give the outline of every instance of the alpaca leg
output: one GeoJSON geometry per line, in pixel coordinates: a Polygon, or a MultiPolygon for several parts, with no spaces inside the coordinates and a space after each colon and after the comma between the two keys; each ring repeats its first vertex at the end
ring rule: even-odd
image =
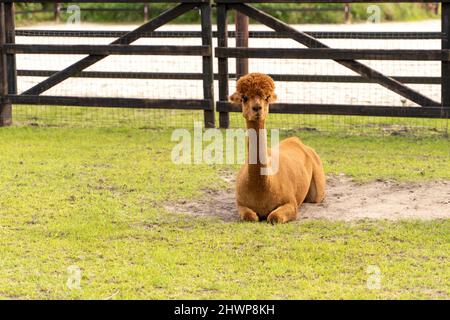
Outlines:
{"type": "Polygon", "coordinates": [[[273,224],[278,223],[284,223],[290,221],[295,220],[297,215],[297,206],[291,203],[289,203],[279,207],[273,211],[268,215],[267,221],[273,224]]]}
{"type": "Polygon", "coordinates": [[[258,216],[252,209],[242,206],[238,206],[238,211],[240,216],[242,220],[247,221],[252,221],[256,222],[259,221],[259,217],[258,216]]]}
{"type": "Polygon", "coordinates": [[[308,193],[305,199],[305,202],[312,203],[318,203],[322,202],[325,196],[325,188],[326,180],[324,171],[322,166],[320,162],[318,165],[313,168],[312,177],[308,193]]]}

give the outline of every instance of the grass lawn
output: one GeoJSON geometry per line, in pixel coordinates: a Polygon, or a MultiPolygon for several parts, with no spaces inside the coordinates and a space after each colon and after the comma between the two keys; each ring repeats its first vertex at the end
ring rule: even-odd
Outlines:
{"type": "MultiPolygon", "coordinates": [[[[237,169],[222,165],[175,165],[170,160],[170,153],[175,142],[170,141],[171,130],[126,128],[65,128],[12,127],[0,129],[0,299],[27,298],[152,299],[175,298],[237,299],[372,298],[427,298],[450,299],[450,220],[388,222],[384,221],[334,222],[319,220],[298,222],[276,226],[260,223],[224,222],[215,218],[203,218],[167,213],[163,202],[200,196],[203,188],[222,188],[226,185],[220,178],[221,171],[237,169]],[[375,266],[381,270],[381,289],[369,289],[367,284],[370,266],[375,266]],[[81,269],[81,289],[69,289],[67,282],[71,265],[81,269]]],[[[344,173],[358,180],[391,179],[406,181],[450,179],[450,140],[441,137],[375,136],[359,136],[347,137],[311,132],[289,132],[298,135],[320,153],[328,173],[344,173]]]]}

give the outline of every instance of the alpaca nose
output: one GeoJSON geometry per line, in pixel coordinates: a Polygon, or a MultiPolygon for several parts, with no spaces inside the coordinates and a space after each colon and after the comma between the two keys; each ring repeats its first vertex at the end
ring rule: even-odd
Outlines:
{"type": "Polygon", "coordinates": [[[257,105],[255,106],[253,106],[252,109],[254,112],[258,112],[263,108],[261,106],[257,105]]]}

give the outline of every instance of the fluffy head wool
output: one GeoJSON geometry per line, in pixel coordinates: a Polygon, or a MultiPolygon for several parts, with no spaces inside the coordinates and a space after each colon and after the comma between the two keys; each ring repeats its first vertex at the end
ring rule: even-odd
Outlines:
{"type": "Polygon", "coordinates": [[[275,84],[273,80],[270,76],[260,73],[250,73],[240,78],[237,82],[237,92],[244,96],[253,97],[258,96],[262,98],[266,98],[274,95],[275,88],[275,84]]]}

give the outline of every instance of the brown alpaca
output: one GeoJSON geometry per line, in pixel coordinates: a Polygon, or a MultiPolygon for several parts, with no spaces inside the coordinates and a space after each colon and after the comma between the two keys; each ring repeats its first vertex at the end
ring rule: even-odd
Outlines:
{"type": "MultiPolygon", "coordinates": [[[[265,121],[269,111],[269,104],[275,102],[277,97],[274,91],[275,85],[271,77],[260,73],[252,73],[240,78],[237,83],[237,90],[230,98],[231,102],[242,105],[243,116],[246,120],[247,128],[255,130],[257,138],[257,161],[249,161],[249,154],[246,163],[241,169],[237,178],[236,198],[239,214],[244,221],[257,221],[266,219],[272,223],[283,223],[296,219],[298,207],[304,202],[320,203],[324,198],[325,192],[325,174],[320,158],[313,149],[303,144],[296,136],[283,140],[279,145],[278,170],[272,175],[261,175],[261,170],[270,166],[272,151],[267,148],[267,136],[264,129],[259,135],[260,130],[265,128],[265,121]]],[[[249,139],[247,139],[247,152],[249,149],[249,139]]]]}

